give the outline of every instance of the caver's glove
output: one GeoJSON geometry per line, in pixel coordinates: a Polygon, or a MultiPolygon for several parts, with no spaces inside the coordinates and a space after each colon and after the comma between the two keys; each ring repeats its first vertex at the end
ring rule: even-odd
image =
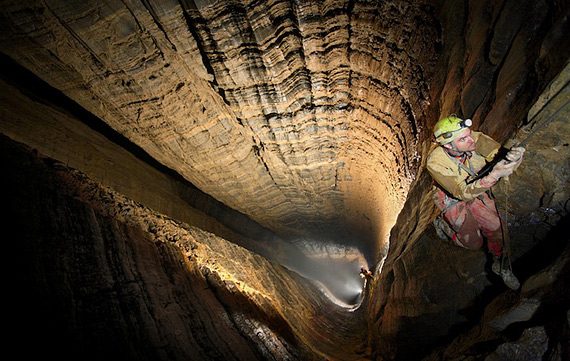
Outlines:
{"type": "Polygon", "coordinates": [[[518,163],[519,165],[522,160],[525,150],[525,148],[521,147],[514,147],[507,153],[506,157],[509,161],[518,163]]]}
{"type": "Polygon", "coordinates": [[[511,175],[518,167],[522,161],[525,150],[523,147],[514,147],[508,152],[506,156],[507,160],[502,160],[497,163],[492,170],[489,175],[497,179],[511,175]]]}

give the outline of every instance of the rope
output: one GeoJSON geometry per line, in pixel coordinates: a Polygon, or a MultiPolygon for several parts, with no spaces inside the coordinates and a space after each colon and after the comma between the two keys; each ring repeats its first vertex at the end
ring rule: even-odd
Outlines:
{"type": "MultiPolygon", "coordinates": [[[[524,147],[529,141],[533,135],[534,135],[552,121],[557,114],[563,109],[570,104],[570,99],[566,100],[554,113],[550,114],[546,119],[540,120],[533,124],[532,121],[548,107],[552,100],[556,99],[561,92],[569,85],[567,83],[559,89],[528,121],[531,129],[529,133],[518,145],[524,147]]],[[[501,270],[507,261],[509,269],[512,273],[511,251],[510,246],[510,235],[508,231],[509,200],[510,184],[508,176],[504,181],[505,206],[504,215],[504,225],[501,220],[503,236],[503,251],[501,259],[501,270]]],[[[482,170],[479,175],[472,180],[473,181],[481,176],[482,170]]]]}
{"type": "MultiPolygon", "coordinates": [[[[501,160],[506,159],[506,156],[510,149],[503,146],[501,146],[495,156],[493,160],[486,165],[479,171],[477,175],[468,180],[466,184],[470,184],[484,177],[491,172],[495,165],[501,160]]],[[[531,125],[532,131],[520,142],[515,146],[524,147],[537,132],[551,122],[558,113],[568,105],[570,104],[570,98],[564,104],[559,107],[556,111],[545,119],[531,125]]],[[[543,111],[554,98],[556,98],[561,91],[566,88],[566,85],[558,91],[542,108],[543,109],[539,111],[529,120],[529,124],[543,111]]]]}
{"type": "Polygon", "coordinates": [[[508,176],[504,181],[505,186],[503,192],[505,195],[504,220],[505,222],[501,221],[502,226],[503,240],[503,250],[501,258],[501,270],[504,269],[505,263],[506,262],[510,271],[512,272],[511,252],[510,245],[510,235],[508,231],[508,226],[509,204],[510,182],[508,176]]]}

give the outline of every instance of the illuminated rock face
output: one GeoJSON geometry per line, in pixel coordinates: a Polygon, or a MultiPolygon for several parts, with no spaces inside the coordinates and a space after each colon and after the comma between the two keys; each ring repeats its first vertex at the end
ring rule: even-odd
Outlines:
{"type": "MultiPolygon", "coordinates": [[[[17,161],[12,169],[11,185],[20,191],[7,195],[15,223],[25,227],[27,216],[35,223],[27,232],[24,247],[16,250],[22,265],[30,253],[35,268],[23,274],[21,282],[37,279],[20,309],[35,307],[31,299],[46,299],[24,320],[32,322],[36,316],[67,337],[47,345],[55,356],[59,347],[77,343],[67,353],[102,358],[116,346],[127,359],[365,359],[417,359],[450,340],[449,330],[478,321],[459,312],[489,293],[483,255],[443,246],[432,238],[430,224],[435,212],[426,191],[432,185],[420,166],[429,147],[430,127],[441,114],[457,113],[474,118],[475,125],[502,141],[513,133],[547,83],[560,72],[568,58],[566,5],[527,1],[452,2],[384,1],[374,4],[346,1],[276,1],[239,1],[128,2],[5,1],[0,12],[0,45],[3,54],[44,81],[204,192],[187,191],[182,180],[173,181],[81,125],[82,117],[38,96],[6,74],[1,81],[1,132],[40,151],[40,161],[25,151],[14,159],[31,159],[28,178],[17,161]],[[376,277],[362,307],[354,313],[331,304],[313,284],[222,238],[264,255],[297,256],[280,252],[284,240],[296,243],[314,260],[338,257],[360,262],[362,256],[350,247],[358,247],[370,263],[382,262],[390,238],[390,251],[381,277],[376,277]],[[149,207],[196,228],[168,220],[90,182],[76,182],[43,155],[55,158],[149,207]],[[96,192],[99,197],[74,194],[85,187],[96,192]],[[53,170],[44,192],[33,192],[53,170]],[[59,197],[57,187],[71,188],[59,197]],[[52,242],[44,243],[42,234],[49,234],[52,242]],[[113,268],[99,260],[110,258],[113,268]]],[[[514,238],[527,241],[516,256],[524,257],[538,240],[524,235],[534,228],[524,224],[549,215],[558,222],[568,199],[567,128],[558,122],[542,136],[528,162],[545,170],[540,177],[524,166],[512,192],[525,195],[514,202],[514,238]]],[[[543,302],[551,284],[543,280],[567,267],[560,260],[546,274],[538,275],[522,295],[543,302]]],[[[459,356],[471,346],[460,338],[449,351],[435,351],[459,356]]],[[[498,343],[502,336],[487,330],[479,342],[498,343]]],[[[6,139],[6,160],[18,153],[6,139]]],[[[27,333],[20,323],[17,336],[27,333]]],[[[534,328],[529,335],[544,335],[534,328]]]]}
{"type": "Polygon", "coordinates": [[[91,180],[82,173],[31,151],[2,136],[0,140],[1,158],[8,175],[5,180],[11,195],[3,194],[9,211],[6,218],[9,231],[17,237],[7,248],[13,256],[5,264],[18,269],[9,306],[13,311],[8,318],[10,347],[21,359],[32,359],[44,355],[58,355],[59,359],[206,360],[320,360],[320,354],[335,354],[345,358],[363,351],[360,342],[365,330],[331,337],[335,329],[343,327],[357,331],[363,320],[361,311],[351,312],[329,303],[325,295],[306,280],[280,266],[212,234],[165,217],[91,180]]]}
{"type": "Polygon", "coordinates": [[[333,1],[311,3],[282,1],[241,3],[224,1],[112,3],[91,2],[71,3],[62,1],[49,3],[11,2],[3,6],[2,51],[84,107],[160,161],[215,198],[287,238],[306,237],[354,243],[372,252],[386,239],[418,166],[415,150],[420,134],[419,119],[425,119],[429,96],[427,80],[433,69],[439,42],[432,6],[418,2],[384,2],[380,5],[333,1]]]}

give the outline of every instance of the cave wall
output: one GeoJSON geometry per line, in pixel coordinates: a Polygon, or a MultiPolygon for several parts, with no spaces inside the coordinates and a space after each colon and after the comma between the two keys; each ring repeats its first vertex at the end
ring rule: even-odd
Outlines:
{"type": "Polygon", "coordinates": [[[17,64],[2,56],[0,62],[3,71],[0,75],[0,131],[13,140],[24,143],[43,155],[56,159],[75,169],[79,169],[91,178],[156,211],[222,237],[268,258],[279,259],[284,263],[286,255],[274,251],[286,243],[269,230],[199,190],[176,173],[160,164],[141,149],[111,129],[103,122],[17,64]]]}
{"type": "Polygon", "coordinates": [[[438,212],[432,200],[432,179],[426,171],[418,177],[391,235],[391,246],[381,274],[374,286],[375,292],[370,294],[369,321],[369,338],[378,359],[464,360],[468,354],[475,360],[485,356],[495,359],[527,360],[532,359],[563,360],[570,355],[569,340],[570,323],[567,318],[570,302],[566,289],[570,273],[569,242],[567,224],[570,213],[570,122],[570,65],[549,86],[528,114],[534,121],[519,131],[512,142],[521,141],[531,134],[523,162],[514,174],[493,188],[500,214],[508,226],[508,248],[514,272],[522,283],[521,291],[510,291],[491,273],[489,257],[485,252],[464,250],[438,238],[431,224],[438,212]]]}
{"type": "Polygon", "coordinates": [[[4,228],[9,237],[7,247],[10,257],[4,265],[15,271],[9,279],[10,296],[7,306],[10,310],[7,325],[9,351],[20,359],[46,358],[100,360],[109,358],[131,360],[318,360],[331,354],[342,359],[352,359],[365,348],[363,332],[356,332],[349,336],[333,332],[340,327],[355,329],[362,320],[362,312],[349,312],[330,303],[324,294],[309,281],[277,264],[212,234],[164,216],[96,182],[80,172],[2,135],[0,142],[2,164],[7,173],[2,191],[7,216],[4,228]]]}
{"type": "Polygon", "coordinates": [[[472,119],[475,126],[501,142],[511,137],[517,128],[528,123],[527,113],[550,81],[556,77],[568,61],[568,52],[570,41],[567,36],[569,5],[563,1],[510,1],[465,3],[442,1],[438,18],[444,30],[443,52],[439,70],[431,88],[433,98],[437,100],[438,113],[430,127],[442,116],[453,113],[472,119]]]}
{"type": "Polygon", "coordinates": [[[245,236],[221,224],[222,211],[218,211],[215,218],[202,211],[209,206],[202,206],[200,211],[192,203],[208,203],[207,197],[198,191],[193,191],[190,184],[177,179],[166,169],[156,164],[152,165],[152,158],[140,151],[136,151],[128,142],[108,138],[97,125],[86,121],[89,113],[78,111],[70,111],[68,104],[53,97],[49,98],[45,93],[54,92],[53,88],[44,86],[41,92],[41,83],[31,81],[26,88],[19,78],[26,75],[12,63],[3,60],[2,65],[4,70],[0,84],[0,116],[2,120],[0,127],[3,134],[14,140],[27,144],[38,152],[62,162],[71,167],[81,170],[101,183],[157,211],[239,243],[245,236]],[[15,77],[9,76],[16,73],[15,77]]]}
{"type": "MultiPolygon", "coordinates": [[[[20,282],[38,282],[21,300],[49,299],[16,326],[23,338],[36,317],[46,321],[40,330],[50,331],[52,305],[57,329],[69,338],[54,340],[57,346],[74,339],[73,332],[81,330],[80,347],[98,348],[87,340],[92,335],[100,345],[122,338],[126,357],[139,355],[138,346],[155,356],[227,357],[234,344],[241,352],[236,358],[274,358],[309,359],[323,357],[346,359],[402,359],[427,356],[437,345],[453,341],[443,336],[465,331],[467,343],[456,342],[455,358],[469,347],[470,326],[482,315],[480,301],[502,292],[486,274],[483,253],[468,253],[435,240],[429,225],[435,214],[429,195],[430,180],[421,163],[430,147],[430,128],[441,114],[456,113],[474,118],[475,124],[502,142],[523,125],[530,129],[540,118],[525,117],[532,104],[554,98],[556,91],[539,98],[551,80],[560,73],[568,59],[568,4],[559,1],[445,2],[384,1],[378,4],[363,2],[222,2],[197,1],[169,2],[4,2],[0,14],[0,44],[2,52],[61,92],[156,159],[226,205],[247,214],[262,225],[292,239],[310,234],[360,245],[378,262],[384,255],[390,229],[390,253],[369,293],[368,346],[360,338],[365,325],[344,310],[329,312],[331,305],[310,285],[283,270],[266,272],[275,266],[200,231],[193,241],[222,244],[208,267],[201,263],[179,271],[183,281],[171,280],[165,271],[128,265],[126,273],[138,270],[151,288],[115,298],[106,285],[80,280],[68,287],[66,275],[101,274],[101,268],[75,263],[59,266],[58,255],[75,260],[98,241],[99,225],[78,231],[77,224],[91,225],[92,217],[76,219],[66,202],[57,205],[49,199],[68,183],[58,184],[19,207],[18,198],[26,199],[26,191],[14,194],[10,206],[19,218],[12,223],[26,229],[26,217],[37,217],[16,253],[31,254],[33,269],[24,273],[20,282]],[[197,298],[220,312],[212,322],[203,312],[191,317],[193,285],[213,280],[215,290],[197,298]],[[100,310],[76,301],[71,292],[101,290],[110,295],[100,310]],[[119,321],[124,313],[150,327],[110,320],[116,333],[105,335],[96,319],[107,310],[119,321]],[[145,301],[155,293],[174,292],[183,284],[173,312],[164,304],[145,301]],[[200,339],[199,325],[205,322],[215,331],[200,342],[185,344],[181,339],[200,339]],[[56,227],[46,251],[39,229],[44,223],[56,227]],[[266,339],[257,333],[260,319],[277,325],[266,339]],[[144,307],[169,314],[158,325],[144,307]],[[186,316],[181,334],[167,326],[186,316]],[[234,260],[245,261],[238,273],[216,268],[235,266],[234,260]],[[252,289],[279,298],[265,304],[252,289]],[[70,245],[84,233],[90,238],[76,250],[70,245]],[[241,310],[254,308],[255,321],[241,318],[241,310]],[[70,326],[63,315],[74,310],[80,317],[70,326]],[[224,334],[227,326],[230,344],[220,344],[216,334],[224,334]],[[281,284],[270,286],[264,284],[280,277],[288,277],[281,284]],[[42,283],[44,276],[57,275],[53,284],[42,283]],[[112,304],[123,302],[129,305],[117,311],[112,304]]],[[[567,126],[559,121],[541,135],[507,190],[498,189],[498,197],[524,193],[520,199],[510,198],[514,238],[526,246],[513,249],[520,262],[547,239],[552,227],[567,211],[567,126]]],[[[194,263],[170,245],[169,232],[186,234],[177,228],[160,235],[158,244],[151,247],[150,223],[141,228],[121,226],[108,237],[139,248],[140,260],[154,264],[194,263]]],[[[3,84],[2,117],[23,106],[17,91],[3,84]]],[[[43,108],[19,116],[23,123],[33,119],[66,117],[43,108]]],[[[232,233],[195,214],[188,220],[212,231],[232,233]]],[[[123,252],[113,243],[94,252],[94,257],[115,257],[123,252]]],[[[31,168],[26,190],[42,189],[31,168]]],[[[115,224],[118,211],[105,214],[101,223],[115,224]]],[[[480,342],[500,339],[505,335],[487,332],[480,342]]],[[[80,205],[78,213],[90,215],[92,205],[80,205]]],[[[22,127],[19,140],[29,143],[26,127],[22,127]]],[[[563,260],[554,275],[568,274],[563,260]]],[[[537,113],[553,113],[539,103],[537,113]]],[[[14,190],[27,183],[15,178],[14,190]]],[[[110,279],[120,279],[124,273],[110,273],[110,279]]],[[[558,293],[549,294],[558,308],[558,293]]],[[[19,258],[19,269],[29,259],[19,258]]],[[[186,244],[173,242],[185,251],[186,244]]]]}
{"type": "Polygon", "coordinates": [[[280,234],[295,239],[302,234],[359,245],[371,252],[386,240],[419,163],[415,149],[421,130],[418,126],[429,104],[427,79],[432,70],[438,43],[433,9],[428,2],[393,1],[376,4],[347,1],[306,2],[162,1],[107,3],[75,1],[22,2],[6,1],[2,8],[2,51],[118,131],[167,167],[172,168],[207,194],[280,234]],[[413,33],[419,25],[423,32],[413,33]]]}
{"type": "Polygon", "coordinates": [[[563,65],[569,41],[565,38],[567,3],[558,1],[507,1],[471,4],[456,2],[391,1],[376,3],[348,1],[302,2],[277,1],[263,2],[186,1],[128,2],[31,2],[5,1],[1,11],[1,51],[92,113],[164,165],[176,171],[202,191],[292,241],[312,239],[359,246],[370,261],[383,258],[389,234],[418,170],[433,123],[443,114],[456,113],[473,118],[475,125],[503,142],[520,125],[530,105],[563,65]]]}
{"type": "MultiPolygon", "coordinates": [[[[535,277],[564,251],[569,237],[559,231],[568,216],[570,180],[568,172],[570,153],[568,149],[569,130],[570,69],[568,63],[568,5],[559,3],[523,3],[512,13],[515,2],[504,2],[497,6],[485,6],[481,4],[444,4],[442,18],[447,33],[443,41],[452,44],[442,61],[452,70],[445,75],[439,104],[442,114],[456,113],[473,119],[479,128],[509,146],[519,143],[532,133],[523,163],[509,180],[503,180],[493,189],[500,211],[509,228],[512,259],[515,273],[523,281],[535,277]],[[530,13],[518,13],[530,6],[535,8],[530,13]]],[[[521,328],[531,329],[529,325],[544,327],[565,313],[566,298],[560,288],[568,276],[566,255],[558,260],[561,271],[555,277],[554,292],[546,291],[536,301],[541,307],[550,304],[563,310],[520,326],[518,335],[490,331],[486,322],[500,313],[495,309],[487,319],[481,319],[485,306],[493,302],[523,305],[528,296],[524,290],[521,294],[504,294],[499,280],[491,275],[485,253],[466,251],[439,240],[430,224],[438,213],[431,199],[432,178],[424,171],[416,179],[390,239],[390,250],[377,284],[378,292],[371,300],[370,315],[370,339],[376,343],[377,357],[388,359],[419,359],[426,356],[438,344],[443,350],[456,335],[471,327],[471,332],[461,338],[462,351],[434,353],[430,359],[463,359],[465,354],[473,354],[475,359],[520,336],[521,328]]],[[[562,333],[545,336],[543,329],[539,336],[527,337],[527,345],[541,337],[555,349],[557,340],[562,333]]],[[[433,145],[428,138],[422,145],[424,159],[433,145]]],[[[552,357],[553,349],[546,347],[531,357],[542,357],[548,348],[552,357]]],[[[525,313],[526,321],[536,315],[534,311],[525,313]]],[[[561,321],[557,328],[567,330],[568,325],[561,321]]],[[[521,320],[509,319],[514,323],[521,320]]]]}

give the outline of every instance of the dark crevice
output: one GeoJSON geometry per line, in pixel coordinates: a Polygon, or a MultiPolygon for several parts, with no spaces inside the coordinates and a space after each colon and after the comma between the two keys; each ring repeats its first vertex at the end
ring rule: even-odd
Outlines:
{"type": "Polygon", "coordinates": [[[544,239],[536,241],[536,246],[514,262],[513,267],[521,279],[523,280],[538,272],[554,262],[568,245],[568,225],[570,221],[570,214],[567,210],[563,210],[560,218],[555,225],[543,224],[550,229],[544,239]],[[544,245],[547,241],[547,246],[544,245]]]}
{"type": "Polygon", "coordinates": [[[156,12],[151,4],[148,0],[142,0],[142,2],[144,6],[148,11],[152,18],[155,24],[165,37],[165,38],[170,45],[173,51],[177,51],[177,49],[175,45],[170,39],[168,35],[168,33],[164,28],[156,12]]]}
{"type": "MultiPolygon", "coordinates": [[[[189,15],[189,11],[194,10],[189,8],[184,0],[184,4],[180,4],[183,10],[182,12],[188,29],[190,33],[194,39],[201,57],[202,62],[208,73],[212,76],[212,80],[210,81],[212,88],[216,90],[223,100],[227,106],[231,104],[227,99],[224,89],[220,87],[217,81],[216,77],[216,73],[212,65],[212,61],[208,55],[208,53],[206,50],[206,46],[203,41],[199,34],[198,30],[195,25],[194,19],[189,15]]],[[[205,19],[201,19],[203,23],[205,23],[205,19]]]]}

